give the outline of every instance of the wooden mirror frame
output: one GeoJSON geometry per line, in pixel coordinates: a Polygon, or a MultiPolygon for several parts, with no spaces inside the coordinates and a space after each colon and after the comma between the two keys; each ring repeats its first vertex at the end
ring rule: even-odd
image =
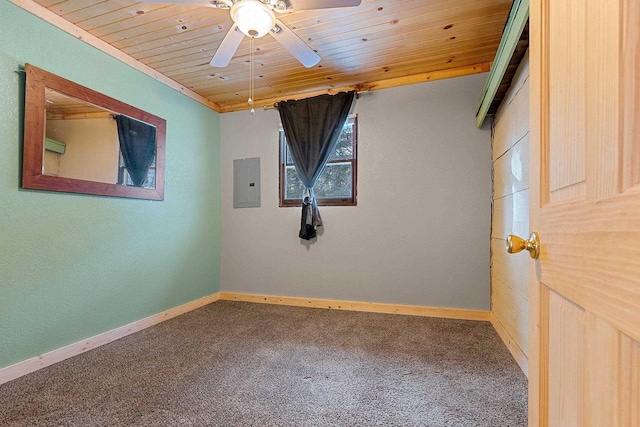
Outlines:
{"type": "Polygon", "coordinates": [[[30,189],[132,198],[158,200],[164,200],[164,179],[166,120],[65,79],[26,63],[25,117],[22,188],[30,189]],[[46,127],[46,109],[45,92],[47,88],[105,109],[117,114],[121,114],[149,124],[156,127],[156,164],[155,189],[90,181],[49,175],[45,175],[43,164],[46,127]]]}

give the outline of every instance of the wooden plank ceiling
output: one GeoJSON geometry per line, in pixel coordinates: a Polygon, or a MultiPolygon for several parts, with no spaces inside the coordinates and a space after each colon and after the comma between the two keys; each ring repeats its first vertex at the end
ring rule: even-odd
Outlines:
{"type": "Polygon", "coordinates": [[[113,117],[117,114],[89,103],[47,88],[45,91],[45,96],[46,116],[47,120],[52,120],[86,119],[113,117]]]}
{"type": "MultiPolygon", "coordinates": [[[[255,105],[266,105],[280,99],[299,98],[306,94],[312,94],[350,87],[367,88],[386,87],[429,79],[428,73],[450,70],[455,75],[488,70],[488,64],[493,60],[512,0],[363,0],[359,7],[292,12],[277,16],[321,56],[321,62],[311,69],[305,68],[269,35],[255,40],[255,105]]],[[[228,11],[205,7],[195,7],[162,3],[141,3],[130,0],[35,0],[39,4],[125,53],[217,104],[219,111],[231,111],[248,108],[249,68],[249,41],[246,36],[228,67],[214,68],[208,64],[232,23],[228,11]]]]}

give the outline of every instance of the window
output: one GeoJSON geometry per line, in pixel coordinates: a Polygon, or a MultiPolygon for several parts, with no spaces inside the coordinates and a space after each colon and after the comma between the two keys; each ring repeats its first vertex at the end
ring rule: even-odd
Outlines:
{"type": "MultiPolygon", "coordinates": [[[[337,145],[322,174],[314,187],[314,192],[318,205],[345,206],[356,206],[357,151],[357,116],[350,116],[347,120],[340,135],[337,145]]],[[[285,138],[284,131],[280,129],[280,206],[300,206],[304,188],[297,175],[285,138]]]]}
{"type": "MultiPolygon", "coordinates": [[[[123,157],[121,151],[119,155],[118,174],[118,180],[117,184],[121,185],[132,186],[134,185],[126,168],[123,157]]],[[[155,188],[156,162],[155,155],[153,161],[148,170],[146,178],[144,182],[141,186],[143,188],[155,188]]]]}

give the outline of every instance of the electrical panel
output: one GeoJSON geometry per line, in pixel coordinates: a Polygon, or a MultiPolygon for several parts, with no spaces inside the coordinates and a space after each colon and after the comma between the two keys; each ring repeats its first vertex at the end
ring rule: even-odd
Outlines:
{"type": "Polygon", "coordinates": [[[234,160],[234,208],[261,207],[260,186],[260,157],[255,158],[237,159],[234,160]]]}

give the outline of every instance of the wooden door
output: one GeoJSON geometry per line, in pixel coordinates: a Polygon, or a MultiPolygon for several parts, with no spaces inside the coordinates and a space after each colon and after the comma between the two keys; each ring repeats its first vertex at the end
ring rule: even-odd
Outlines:
{"type": "Polygon", "coordinates": [[[531,0],[531,199],[530,227],[539,233],[542,247],[539,260],[531,263],[530,314],[530,426],[640,426],[640,1],[633,0],[531,0]]]}

